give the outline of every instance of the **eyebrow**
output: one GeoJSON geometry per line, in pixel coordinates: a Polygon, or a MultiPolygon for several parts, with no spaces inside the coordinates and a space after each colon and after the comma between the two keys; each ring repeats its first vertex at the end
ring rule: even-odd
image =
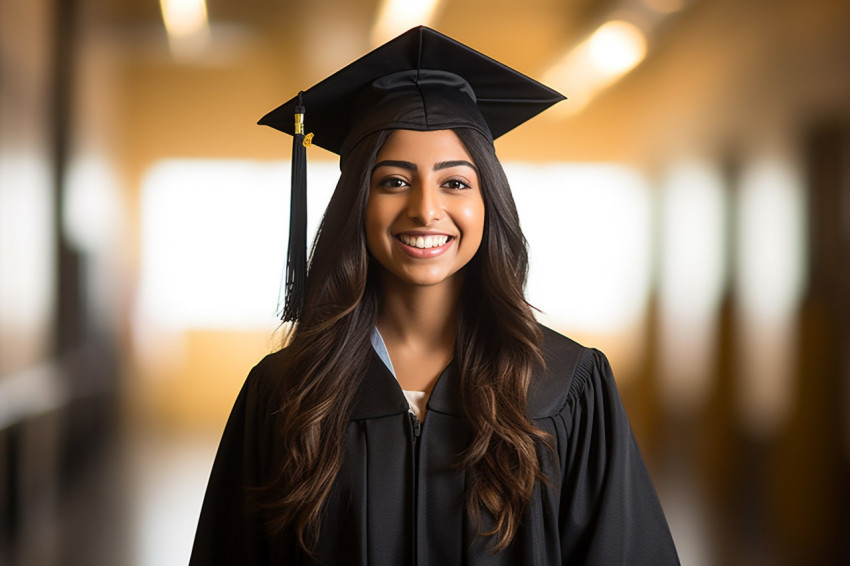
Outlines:
{"type": "Polygon", "coordinates": [[[380,162],[376,163],[372,170],[373,174],[375,170],[381,167],[396,167],[416,172],[418,169],[417,165],[413,163],[405,161],[391,160],[385,160],[380,162]]]}
{"type": "Polygon", "coordinates": [[[471,162],[464,160],[457,160],[451,161],[440,162],[434,165],[434,171],[450,168],[461,166],[465,166],[471,168],[477,173],[477,169],[471,162]]]}
{"type": "MultiPolygon", "coordinates": [[[[408,161],[392,160],[385,160],[375,164],[372,170],[373,174],[375,170],[381,167],[397,167],[415,172],[419,169],[416,164],[408,161]]],[[[465,166],[470,168],[477,172],[477,168],[470,162],[465,160],[457,160],[453,161],[446,161],[436,163],[433,168],[436,171],[461,166],[465,166]]]]}

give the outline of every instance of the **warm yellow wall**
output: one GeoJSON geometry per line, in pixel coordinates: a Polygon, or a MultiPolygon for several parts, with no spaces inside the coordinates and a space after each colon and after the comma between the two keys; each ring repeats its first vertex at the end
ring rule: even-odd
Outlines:
{"type": "Polygon", "coordinates": [[[137,350],[135,358],[136,379],[127,390],[132,416],[157,426],[199,430],[215,430],[220,429],[250,369],[265,355],[277,349],[277,337],[270,332],[192,330],[184,332],[163,335],[168,344],[158,344],[137,350]]]}

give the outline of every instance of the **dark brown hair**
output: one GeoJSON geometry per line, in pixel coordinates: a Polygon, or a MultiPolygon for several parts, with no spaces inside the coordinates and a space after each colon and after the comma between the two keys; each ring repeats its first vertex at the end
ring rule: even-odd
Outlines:
{"type": "MultiPolygon", "coordinates": [[[[371,354],[369,337],[376,322],[380,298],[377,263],[370,259],[365,240],[364,215],[375,157],[392,132],[384,131],[369,135],[342,159],[342,174],[324,216],[311,256],[304,312],[284,351],[285,374],[281,379],[281,435],[288,454],[282,460],[278,481],[272,486],[275,493],[273,527],[293,529],[300,543],[308,552],[318,540],[321,512],[341,466],[345,436],[355,393],[366,372],[371,354]]],[[[528,266],[527,250],[509,185],[491,143],[473,129],[454,130],[476,163],[486,211],[483,239],[478,252],[465,268],[464,287],[458,308],[459,317],[454,360],[460,376],[465,416],[473,431],[472,441],[456,463],[470,473],[465,505],[480,531],[483,510],[492,515],[493,527],[480,533],[494,538],[493,550],[503,550],[513,539],[537,481],[545,481],[538,458],[537,444],[548,444],[548,436],[533,425],[526,415],[527,392],[533,367],[542,362],[539,346],[541,334],[523,292],[528,266]]]]}

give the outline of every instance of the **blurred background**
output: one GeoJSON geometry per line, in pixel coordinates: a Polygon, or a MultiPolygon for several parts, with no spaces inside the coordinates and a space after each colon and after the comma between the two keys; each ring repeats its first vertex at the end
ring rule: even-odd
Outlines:
{"type": "MultiPolygon", "coordinates": [[[[275,315],[288,226],[289,137],[254,124],[265,112],[406,28],[423,22],[562,91],[570,98],[497,142],[531,247],[530,298],[548,325],[609,354],[631,420],[685,565],[850,564],[850,109],[850,3],[840,0],[449,0],[438,1],[324,0],[0,0],[0,565],[160,566],[186,563],[212,459],[231,404],[249,369],[281,340],[275,315]]],[[[315,227],[338,174],[335,157],[314,146],[310,151],[310,226],[315,227]]]]}

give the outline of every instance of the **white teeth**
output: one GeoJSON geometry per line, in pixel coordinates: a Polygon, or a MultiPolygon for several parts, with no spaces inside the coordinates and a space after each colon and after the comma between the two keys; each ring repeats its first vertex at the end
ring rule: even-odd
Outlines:
{"type": "Polygon", "coordinates": [[[420,249],[426,249],[443,246],[447,243],[449,237],[444,235],[430,236],[412,236],[405,234],[401,234],[399,237],[402,242],[410,246],[420,249]]]}

